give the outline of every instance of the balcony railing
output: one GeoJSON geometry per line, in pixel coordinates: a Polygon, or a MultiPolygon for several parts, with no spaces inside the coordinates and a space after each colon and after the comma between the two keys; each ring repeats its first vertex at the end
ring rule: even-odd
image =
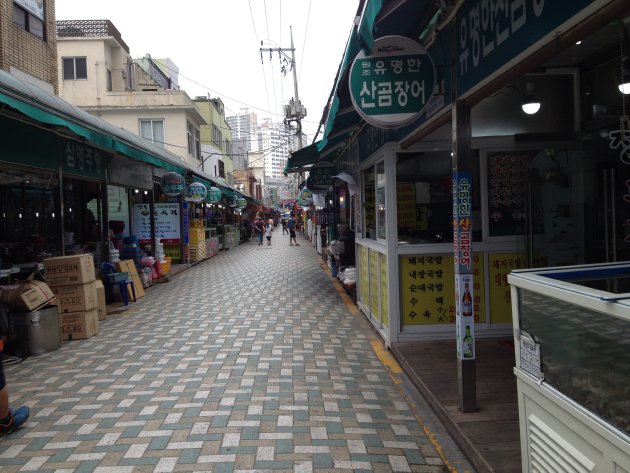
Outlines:
{"type": "Polygon", "coordinates": [[[129,48],[123,40],[120,33],[110,20],[61,20],[56,21],[57,33],[57,37],[113,37],[129,55],[129,48]]]}

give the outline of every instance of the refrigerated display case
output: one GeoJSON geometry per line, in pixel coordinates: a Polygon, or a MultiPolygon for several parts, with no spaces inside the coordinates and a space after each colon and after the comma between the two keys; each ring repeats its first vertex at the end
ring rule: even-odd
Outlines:
{"type": "Polygon", "coordinates": [[[630,465],[630,262],[513,271],[507,278],[511,286],[516,362],[514,370],[517,381],[523,471],[563,471],[568,466],[570,471],[629,472],[630,465]]]}

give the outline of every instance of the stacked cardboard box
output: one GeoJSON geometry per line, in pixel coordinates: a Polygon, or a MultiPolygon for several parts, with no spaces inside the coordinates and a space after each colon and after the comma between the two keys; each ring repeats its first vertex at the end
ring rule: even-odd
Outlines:
{"type": "Polygon", "coordinates": [[[51,258],[44,260],[45,278],[56,298],[61,319],[61,327],[64,340],[70,340],[90,338],[98,332],[99,328],[97,284],[92,254],[83,254],[51,258]]]}

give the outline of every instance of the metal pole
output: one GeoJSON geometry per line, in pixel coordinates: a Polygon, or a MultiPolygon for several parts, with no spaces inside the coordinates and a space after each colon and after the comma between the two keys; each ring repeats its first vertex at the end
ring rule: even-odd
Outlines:
{"type": "MultiPolygon", "coordinates": [[[[292,33],[292,27],[290,27],[291,45],[291,58],[292,64],[294,85],[295,99],[296,104],[301,105],[299,100],[298,87],[295,57],[295,51],[292,33]]],[[[301,149],[303,146],[302,138],[301,121],[301,112],[296,119],[298,123],[298,149],[301,149]]]]}

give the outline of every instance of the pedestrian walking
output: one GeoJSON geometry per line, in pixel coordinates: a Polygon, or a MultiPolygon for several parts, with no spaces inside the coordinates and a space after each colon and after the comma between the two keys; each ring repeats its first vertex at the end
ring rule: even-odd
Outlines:
{"type": "Polygon", "coordinates": [[[254,228],[258,242],[258,246],[262,245],[263,238],[264,228],[263,220],[261,219],[259,215],[258,215],[256,219],[254,224],[254,228]]]}
{"type": "Polygon", "coordinates": [[[267,246],[271,246],[271,241],[273,229],[273,220],[271,219],[270,218],[266,225],[265,231],[265,235],[267,242],[267,246]]]}
{"type": "Polygon", "coordinates": [[[288,223],[288,227],[290,236],[290,246],[299,246],[299,245],[296,240],[296,224],[295,217],[291,216],[288,223]]]}
{"type": "Polygon", "coordinates": [[[282,228],[283,232],[283,236],[285,234],[289,234],[289,232],[287,226],[287,222],[286,218],[282,218],[281,221],[282,228]]]}

